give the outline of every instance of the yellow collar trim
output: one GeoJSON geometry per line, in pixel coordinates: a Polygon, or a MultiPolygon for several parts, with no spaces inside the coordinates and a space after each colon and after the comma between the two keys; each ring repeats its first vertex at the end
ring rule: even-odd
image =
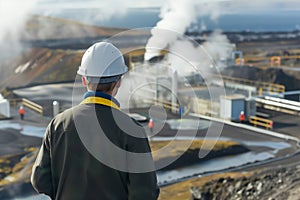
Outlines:
{"type": "Polygon", "coordinates": [[[87,97],[87,98],[83,100],[80,104],[99,104],[115,108],[116,109],[120,110],[120,107],[112,101],[111,100],[100,97],[87,97]]]}

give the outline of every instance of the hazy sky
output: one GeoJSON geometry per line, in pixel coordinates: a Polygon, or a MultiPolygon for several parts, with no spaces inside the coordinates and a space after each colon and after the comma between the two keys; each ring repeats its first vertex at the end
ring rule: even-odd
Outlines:
{"type": "MultiPolygon", "coordinates": [[[[84,0],[86,1],[78,0],[37,0],[40,6],[48,6],[70,8],[84,8],[99,7],[103,7],[115,9],[115,7],[125,8],[132,7],[160,7],[169,0],[84,0]]],[[[247,11],[251,10],[255,11],[264,10],[279,10],[277,9],[284,10],[300,10],[300,5],[299,0],[194,0],[201,2],[222,2],[228,10],[243,11],[247,11]]],[[[177,1],[173,0],[171,1],[177,1]]]]}
{"type": "MultiPolygon", "coordinates": [[[[149,7],[164,8],[169,8],[168,4],[177,5],[176,1],[180,5],[189,0],[83,0],[9,0],[0,0],[0,25],[2,30],[0,33],[0,40],[8,35],[14,35],[18,33],[19,29],[26,20],[27,16],[35,9],[40,10],[46,14],[52,12],[61,11],[61,9],[81,9],[88,8],[99,9],[100,19],[106,20],[113,16],[122,16],[127,10],[127,8],[137,8],[141,7],[145,8],[149,7]]],[[[228,13],[244,13],[267,12],[276,14],[279,11],[300,11],[300,5],[299,0],[192,0],[193,4],[200,6],[202,13],[211,15],[212,12],[216,16],[228,13]]],[[[185,14],[189,15],[190,13],[185,14]]]]}

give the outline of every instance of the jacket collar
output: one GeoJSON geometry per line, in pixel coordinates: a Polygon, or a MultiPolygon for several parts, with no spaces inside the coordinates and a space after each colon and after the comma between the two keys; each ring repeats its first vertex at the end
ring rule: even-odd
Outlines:
{"type": "Polygon", "coordinates": [[[115,98],[108,94],[102,92],[96,91],[97,92],[93,91],[89,91],[85,93],[83,97],[85,98],[83,99],[85,99],[89,97],[99,97],[109,100],[113,102],[119,107],[120,107],[120,104],[115,98]]]}

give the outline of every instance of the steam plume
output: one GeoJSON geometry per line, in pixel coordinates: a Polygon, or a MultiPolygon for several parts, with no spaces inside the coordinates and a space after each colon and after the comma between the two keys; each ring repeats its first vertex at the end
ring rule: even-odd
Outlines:
{"type": "Polygon", "coordinates": [[[1,29],[0,34],[0,46],[1,52],[0,59],[6,56],[13,54],[20,49],[21,45],[19,43],[20,31],[23,27],[28,18],[28,15],[33,8],[36,4],[37,0],[29,0],[25,1],[21,0],[0,0],[0,25],[1,29]]]}
{"type": "Polygon", "coordinates": [[[175,41],[169,48],[168,62],[172,67],[172,68],[177,70],[179,75],[186,75],[198,71],[204,73],[209,72],[208,67],[212,67],[214,65],[220,66],[220,64],[215,62],[219,60],[226,60],[226,58],[230,57],[232,51],[234,47],[233,46],[225,35],[222,35],[220,31],[216,30],[210,35],[206,38],[206,42],[200,45],[190,40],[186,39],[184,40],[180,39],[175,41]]]}
{"type": "Polygon", "coordinates": [[[183,35],[188,27],[200,16],[209,15],[211,19],[216,20],[220,14],[220,10],[218,2],[213,1],[207,2],[209,1],[179,0],[168,0],[164,6],[162,7],[160,16],[162,19],[157,24],[151,31],[152,35],[147,43],[146,48],[145,60],[149,60],[153,57],[158,55],[160,50],[165,48],[173,44],[177,39],[179,35],[183,35]],[[169,34],[171,30],[174,34],[169,34]]]}

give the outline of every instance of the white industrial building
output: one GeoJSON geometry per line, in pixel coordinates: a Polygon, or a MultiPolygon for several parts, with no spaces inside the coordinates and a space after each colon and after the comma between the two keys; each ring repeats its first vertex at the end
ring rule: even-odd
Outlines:
{"type": "Polygon", "coordinates": [[[7,99],[3,99],[5,98],[0,94],[0,115],[3,115],[5,117],[11,117],[10,110],[10,105],[8,100],[7,99]]]}

